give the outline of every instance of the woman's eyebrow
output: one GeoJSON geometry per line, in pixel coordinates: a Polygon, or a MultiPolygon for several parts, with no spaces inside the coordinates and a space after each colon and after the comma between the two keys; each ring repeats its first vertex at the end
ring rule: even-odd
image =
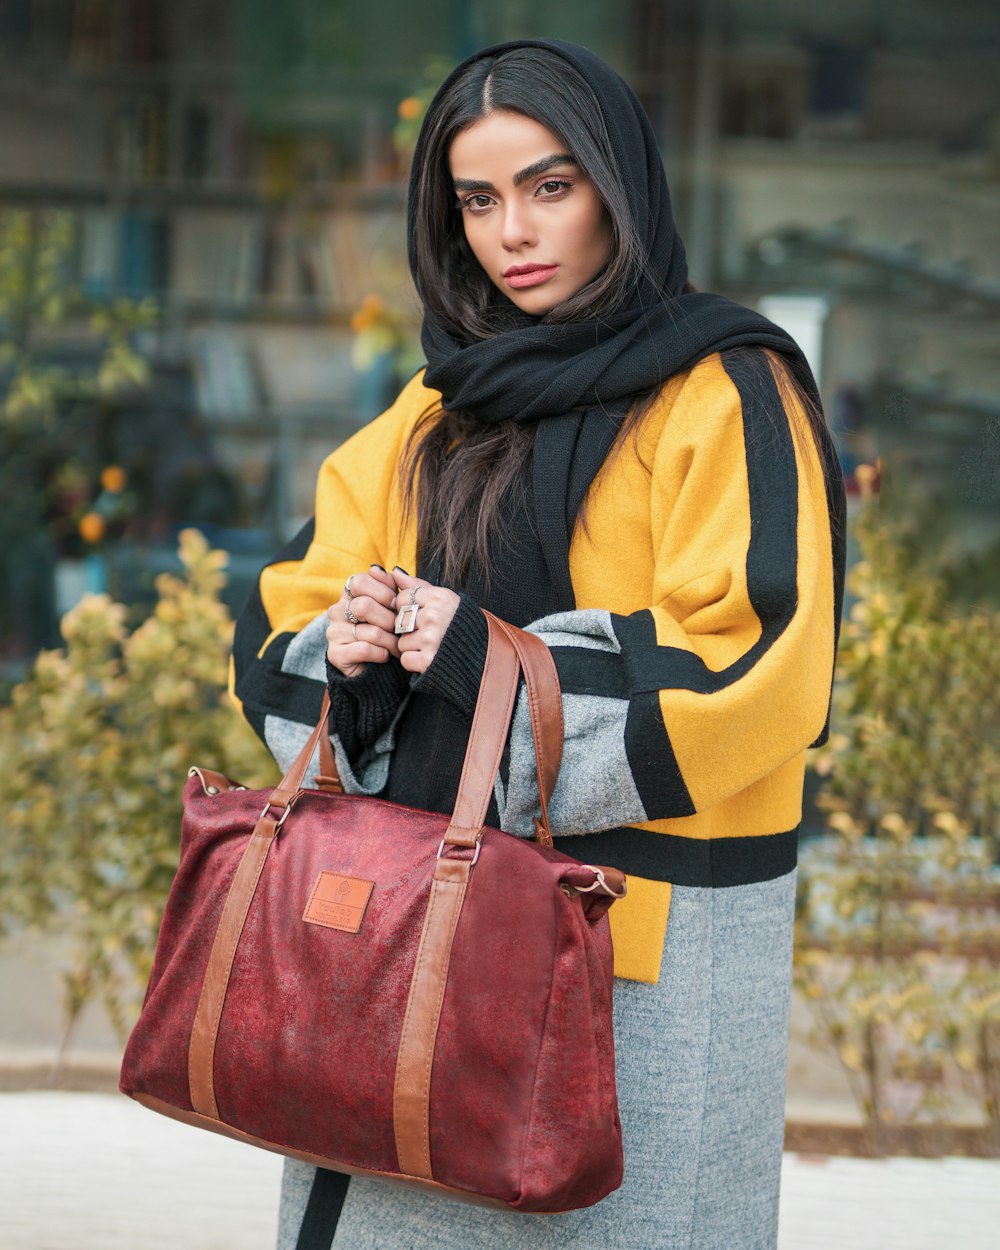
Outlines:
{"type": "Polygon", "coordinates": [[[555,166],[566,164],[576,165],[576,161],[571,155],[563,153],[553,155],[543,158],[515,174],[513,181],[515,186],[521,185],[524,181],[537,176],[555,166]]]}
{"type": "MultiPolygon", "coordinates": [[[[524,182],[545,172],[552,167],[568,164],[574,165],[578,164],[571,155],[560,153],[542,158],[514,175],[513,181],[515,186],[519,186],[524,182]]],[[[493,184],[484,180],[460,179],[454,179],[453,184],[455,191],[473,192],[494,190],[493,184]]]]}

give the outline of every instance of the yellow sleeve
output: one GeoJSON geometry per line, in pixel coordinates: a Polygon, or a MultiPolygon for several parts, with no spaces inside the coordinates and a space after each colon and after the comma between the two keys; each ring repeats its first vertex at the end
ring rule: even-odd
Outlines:
{"type": "Polygon", "coordinates": [[[315,723],[324,686],[322,631],[318,620],[339,597],[347,577],[372,565],[413,567],[414,543],[411,526],[402,523],[398,467],[409,434],[420,415],[435,403],[437,395],[424,387],[420,373],[405,387],[392,407],[348,440],[325,460],[318,475],[315,516],[263,570],[236,624],[230,686],[247,719],[262,736],[265,717],[276,714],[300,723],[315,723]]]}
{"type": "MultiPolygon", "coordinates": [[[[693,816],[739,794],[799,755],[823,734],[828,714],[834,657],[836,576],[824,469],[805,415],[790,388],[779,388],[765,356],[711,358],[691,370],[660,412],[663,421],[646,463],[651,473],[649,531],[620,530],[613,546],[593,559],[600,602],[588,589],[588,606],[529,625],[551,648],[562,686],[565,735],[563,759],[550,811],[555,832],[583,834],[693,816]],[[644,605],[616,611],[608,600],[644,605]]],[[[517,832],[530,822],[534,801],[530,731],[519,710],[511,737],[511,771],[503,826],[517,832]]]]}

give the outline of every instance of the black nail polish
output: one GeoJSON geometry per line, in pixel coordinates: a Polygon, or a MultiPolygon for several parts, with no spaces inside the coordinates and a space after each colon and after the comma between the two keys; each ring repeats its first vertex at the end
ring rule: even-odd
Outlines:
{"type": "Polygon", "coordinates": [[[407,570],[406,570],[401,566],[397,565],[393,567],[395,572],[397,570],[401,572],[406,576],[410,576],[407,570]]]}
{"type": "Polygon", "coordinates": [[[384,567],[377,563],[371,563],[370,567],[376,568],[385,573],[387,571],[384,567]]]}

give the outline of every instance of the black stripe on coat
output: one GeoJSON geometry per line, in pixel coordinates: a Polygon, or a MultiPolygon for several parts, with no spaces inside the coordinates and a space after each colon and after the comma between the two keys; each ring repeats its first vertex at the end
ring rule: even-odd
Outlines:
{"type": "Polygon", "coordinates": [[[653,615],[645,610],[627,617],[611,616],[627,666],[630,704],[625,736],[626,751],[643,807],[652,819],[690,815],[695,810],[670,743],[659,703],[660,690],[684,689],[710,695],[744,678],[783,634],[797,608],[797,567],[798,476],[791,430],[767,361],[749,362],[723,354],[722,360],[739,393],[743,418],[751,529],[746,562],[748,597],[761,625],[761,636],[744,654],[720,672],[712,671],[698,655],[680,648],[657,645],[653,615]]]}
{"type": "Polygon", "coordinates": [[[348,1175],[317,1167],[296,1244],[296,1250],[331,1250],[350,1179],[348,1175]]]}
{"type": "Polygon", "coordinates": [[[270,647],[266,659],[258,662],[237,692],[247,720],[263,739],[264,718],[269,715],[275,715],[296,723],[313,726],[318,720],[326,684],[321,681],[294,673],[281,671],[279,667],[284,650],[295,635],[289,634],[276,639],[274,645],[282,644],[273,665],[270,647]]]}
{"type": "Polygon", "coordinates": [[[682,817],[694,814],[696,810],[680,770],[663,718],[658,687],[651,690],[638,688],[631,674],[634,656],[657,650],[654,619],[647,610],[625,618],[611,617],[629,673],[628,686],[630,695],[624,736],[626,756],[635,786],[648,818],[682,817]]]}
{"type": "Polygon", "coordinates": [[[554,837],[554,845],[562,852],[584,862],[613,866],[638,877],[690,887],[731,887],[776,879],[793,870],[797,862],[798,828],[770,835],[700,839],[630,827],[622,827],[591,834],[554,837]]]}
{"type": "MultiPolygon", "coordinates": [[[[712,671],[698,655],[683,649],[655,645],[655,638],[645,645],[633,645],[628,652],[632,692],[682,689],[708,694],[722,690],[744,677],[779,639],[796,613],[797,603],[798,551],[797,547],[798,475],[791,432],[786,417],[774,421],[769,412],[784,412],[769,368],[752,372],[742,360],[735,364],[723,353],[723,363],[740,392],[743,414],[749,492],[750,534],[746,565],[748,597],[762,628],[759,638],[743,655],[721,671],[712,671]]],[[[615,631],[623,645],[635,618],[612,617],[615,631]]]]}
{"type": "MultiPolygon", "coordinates": [[[[308,681],[280,671],[285,652],[294,635],[284,634],[273,640],[265,660],[258,657],[273,628],[265,610],[260,590],[260,574],[236,621],[233,642],[234,687],[236,696],[242,703],[246,718],[259,737],[264,738],[264,717],[269,714],[280,714],[302,723],[314,723],[318,718],[323,689],[320,684],[318,697],[308,687],[296,690],[295,683],[308,681]],[[292,683],[286,692],[285,682],[292,683]]],[[[313,539],[316,521],[312,517],[284,547],[263,566],[261,573],[273,564],[303,560],[313,539]]]]}
{"type": "Polygon", "coordinates": [[[284,547],[263,566],[246,602],[238,615],[234,635],[233,652],[237,681],[251,669],[273,627],[267,616],[260,591],[260,577],[264,570],[274,564],[303,560],[313,539],[315,530],[315,519],[311,518],[284,547]]]}

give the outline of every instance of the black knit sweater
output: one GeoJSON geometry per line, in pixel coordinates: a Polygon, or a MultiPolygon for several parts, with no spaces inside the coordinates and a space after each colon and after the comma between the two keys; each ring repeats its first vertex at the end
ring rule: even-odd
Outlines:
{"type": "MultiPolygon", "coordinates": [[[[363,764],[374,743],[394,721],[406,696],[410,696],[396,726],[396,744],[392,754],[388,780],[381,797],[410,806],[450,814],[453,809],[487,649],[487,625],[479,606],[468,595],[462,595],[455,615],[431,664],[423,674],[409,674],[394,656],[383,664],[369,663],[361,674],[348,679],[326,661],[332,706],[331,723],[353,767],[363,764]]],[[[498,814],[493,800],[487,818],[488,824],[498,825],[498,814]]]]}

